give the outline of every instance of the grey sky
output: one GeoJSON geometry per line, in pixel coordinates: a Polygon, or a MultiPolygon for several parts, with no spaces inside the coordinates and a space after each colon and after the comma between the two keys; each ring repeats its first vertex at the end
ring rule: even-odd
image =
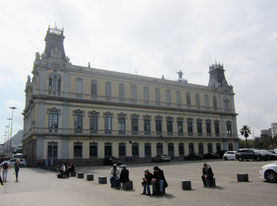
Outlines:
{"type": "Polygon", "coordinates": [[[0,90],[1,94],[0,105],[0,138],[2,138],[8,124],[7,118],[12,114],[8,107],[13,105],[18,107],[15,116],[15,132],[22,128],[22,112],[25,102],[24,88],[27,76],[31,74],[34,59],[36,51],[43,52],[44,46],[44,39],[48,25],[54,25],[55,20],[58,26],[64,27],[66,55],[70,57],[72,63],[76,65],[87,65],[89,61],[93,67],[156,77],[164,76],[168,79],[177,79],[176,71],[182,70],[185,78],[191,83],[207,85],[208,81],[208,66],[216,60],[224,64],[228,83],[234,86],[236,106],[238,114],[238,129],[245,123],[255,130],[255,135],[259,135],[261,129],[270,127],[271,122],[277,122],[277,87],[274,83],[277,75],[276,67],[277,63],[276,53],[277,47],[277,2],[266,0],[235,0],[231,1],[213,0],[181,0],[132,0],[105,0],[71,1],[67,0],[45,1],[29,0],[19,1],[1,1],[0,16],[0,58],[0,90]]]}

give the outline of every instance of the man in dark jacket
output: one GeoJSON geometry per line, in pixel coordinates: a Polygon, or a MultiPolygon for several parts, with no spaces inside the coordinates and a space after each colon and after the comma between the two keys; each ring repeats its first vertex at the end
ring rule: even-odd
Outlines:
{"type": "Polygon", "coordinates": [[[204,163],[202,171],[202,179],[204,187],[207,187],[206,183],[206,179],[209,179],[210,183],[210,185],[208,186],[212,187],[213,183],[213,179],[214,175],[212,169],[209,165],[206,164],[208,163],[204,163]]]}
{"type": "Polygon", "coordinates": [[[165,178],[163,170],[162,170],[157,166],[155,166],[154,169],[153,177],[152,182],[152,188],[153,194],[164,194],[164,190],[168,185],[165,178]],[[159,191],[156,190],[156,187],[159,186],[159,191]]]}
{"type": "Polygon", "coordinates": [[[122,165],[121,167],[122,169],[120,175],[120,182],[122,183],[130,181],[129,178],[129,172],[126,168],[126,165],[122,165]]]}

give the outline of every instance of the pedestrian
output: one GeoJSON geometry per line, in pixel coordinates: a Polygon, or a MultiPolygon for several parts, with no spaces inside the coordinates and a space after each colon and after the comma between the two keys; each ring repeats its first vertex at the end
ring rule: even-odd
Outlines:
{"type": "Polygon", "coordinates": [[[110,183],[112,188],[120,189],[120,170],[115,163],[112,168],[110,170],[110,183]]]}
{"type": "Polygon", "coordinates": [[[204,163],[202,171],[202,178],[201,176],[203,183],[204,187],[210,186],[209,187],[211,188],[213,185],[213,179],[214,175],[211,167],[206,163],[204,163]],[[206,180],[208,179],[210,181],[210,185],[207,185],[206,180]]]}
{"type": "Polygon", "coordinates": [[[8,171],[10,167],[10,162],[6,160],[4,161],[0,164],[0,167],[2,167],[3,172],[2,170],[3,178],[3,182],[6,182],[7,180],[8,171]]]}
{"type": "Polygon", "coordinates": [[[158,166],[155,166],[154,169],[153,177],[152,182],[152,187],[153,195],[161,195],[165,194],[165,189],[168,185],[164,175],[163,169],[162,171],[158,166]]]}
{"type": "Polygon", "coordinates": [[[150,186],[153,178],[153,174],[151,173],[150,172],[146,167],[144,170],[144,178],[142,178],[143,191],[142,195],[151,195],[150,186]]]}
{"type": "Polygon", "coordinates": [[[3,185],[4,185],[1,177],[1,170],[2,168],[0,166],[0,184],[3,185]]]}
{"type": "Polygon", "coordinates": [[[20,165],[20,160],[18,157],[15,162],[15,170],[16,182],[18,182],[18,176],[20,165]]]}
{"type": "Polygon", "coordinates": [[[125,164],[121,166],[122,169],[120,175],[120,182],[123,183],[130,181],[129,178],[129,171],[127,169],[125,164]]]}

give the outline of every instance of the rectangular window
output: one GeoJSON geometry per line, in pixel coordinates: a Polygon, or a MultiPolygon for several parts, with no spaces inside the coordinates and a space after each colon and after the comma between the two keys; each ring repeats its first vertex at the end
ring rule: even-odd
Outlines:
{"type": "Polygon", "coordinates": [[[107,101],[111,101],[112,99],[112,91],[111,82],[106,82],[105,85],[105,93],[106,99],[107,101]]]}
{"type": "Polygon", "coordinates": [[[144,147],[146,148],[144,148],[145,152],[145,157],[151,157],[152,156],[151,153],[151,143],[145,143],[144,147]]]}
{"type": "Polygon", "coordinates": [[[200,98],[199,94],[197,94],[195,95],[196,101],[196,106],[199,110],[200,106],[200,98]]]}
{"type": "Polygon", "coordinates": [[[137,135],[138,133],[138,119],[132,119],[131,121],[132,133],[133,135],[137,135]]]}
{"type": "Polygon", "coordinates": [[[183,121],[177,121],[177,125],[178,133],[179,136],[182,136],[184,131],[183,128],[183,121]]]}
{"type": "Polygon", "coordinates": [[[98,144],[96,143],[90,143],[90,157],[91,159],[96,158],[97,158],[98,154],[98,144]]]}
{"type": "Polygon", "coordinates": [[[192,121],[188,121],[187,123],[188,129],[188,135],[191,136],[193,135],[193,122],[192,121]]]}
{"type": "Polygon", "coordinates": [[[91,95],[93,99],[96,99],[97,97],[97,81],[96,80],[92,80],[91,83],[91,95]]]}
{"type": "Polygon", "coordinates": [[[120,143],[119,146],[119,156],[122,157],[126,157],[126,144],[124,143],[120,143]]]}
{"type": "Polygon", "coordinates": [[[125,100],[125,85],[121,83],[119,85],[119,101],[124,102],[125,100]]]}
{"type": "Polygon", "coordinates": [[[112,144],[110,143],[105,143],[104,149],[105,155],[105,157],[111,157],[112,155],[112,144]]]}
{"type": "Polygon", "coordinates": [[[104,124],[105,134],[111,134],[112,132],[112,117],[105,117],[104,122],[104,124]]]}
{"type": "Polygon", "coordinates": [[[220,134],[219,123],[217,122],[215,122],[214,126],[215,124],[215,132],[216,136],[219,136],[220,134]]]}
{"type": "Polygon", "coordinates": [[[160,105],[160,89],[159,88],[155,88],[155,100],[157,105],[160,105]]]}
{"type": "Polygon", "coordinates": [[[227,123],[227,136],[230,137],[232,136],[232,127],[231,123],[227,123]]]}
{"type": "Polygon", "coordinates": [[[198,153],[203,155],[204,153],[204,148],[202,143],[199,143],[198,146],[198,153]]]}
{"type": "Polygon", "coordinates": [[[173,124],[172,120],[167,120],[167,134],[169,135],[173,135],[173,124]]]}
{"type": "Polygon", "coordinates": [[[209,96],[207,95],[205,95],[205,105],[206,109],[209,109],[209,96]]]}
{"type": "Polygon", "coordinates": [[[202,122],[197,122],[197,128],[198,136],[202,136],[202,122]]]}
{"type": "Polygon", "coordinates": [[[139,155],[139,144],[137,143],[133,143],[132,146],[132,156],[134,157],[138,157],[139,155]]]}
{"type": "Polygon", "coordinates": [[[191,143],[189,145],[189,154],[194,154],[195,153],[194,150],[194,145],[195,144],[191,143]]]}
{"type": "Polygon", "coordinates": [[[217,103],[217,97],[215,96],[213,96],[213,104],[214,110],[217,110],[217,106],[218,108],[217,103]]]}
{"type": "Polygon", "coordinates": [[[148,119],[144,119],[144,134],[146,135],[150,135],[151,131],[150,120],[148,119]]]}
{"type": "Polygon", "coordinates": [[[162,133],[162,120],[156,120],[156,135],[161,135],[162,133]]]}
{"type": "Polygon", "coordinates": [[[179,143],[178,147],[179,145],[179,156],[184,156],[185,152],[184,151],[184,144],[183,143],[179,143]]]}
{"type": "Polygon", "coordinates": [[[149,104],[149,88],[148,87],[144,87],[144,102],[145,104],[149,104]]]}
{"type": "Polygon", "coordinates": [[[75,115],[74,118],[74,129],[75,133],[82,133],[83,124],[81,123],[83,123],[82,119],[83,121],[83,116],[81,115],[75,115]]]}
{"type": "Polygon", "coordinates": [[[52,78],[49,78],[49,82],[48,87],[49,94],[53,93],[52,92],[53,87],[52,86],[53,83],[52,78]]]}
{"type": "Polygon", "coordinates": [[[181,93],[182,92],[178,91],[176,93],[176,98],[177,106],[180,107],[181,107],[182,103],[181,98],[181,93]]]}
{"type": "Polygon", "coordinates": [[[188,107],[192,106],[191,105],[191,97],[189,92],[187,92],[186,95],[186,102],[188,107]]]}
{"type": "Polygon", "coordinates": [[[137,101],[137,86],[136,85],[132,85],[131,88],[131,101],[132,103],[136,103],[137,101]]]}
{"type": "Polygon", "coordinates": [[[169,107],[171,104],[171,91],[170,90],[166,90],[166,102],[169,107]]]}
{"type": "Polygon", "coordinates": [[[82,94],[83,86],[83,80],[81,78],[77,78],[76,81],[76,93],[77,95],[81,95],[82,94]]]}
{"type": "Polygon", "coordinates": [[[58,118],[59,120],[58,115],[57,113],[49,113],[48,116],[48,124],[49,132],[57,132],[58,130],[58,118]]]}
{"type": "Polygon", "coordinates": [[[61,79],[58,79],[58,91],[57,92],[59,96],[61,92],[61,79]]]}
{"type": "Polygon", "coordinates": [[[79,159],[82,158],[82,143],[74,143],[74,157],[75,159],[79,159]]]}
{"type": "Polygon", "coordinates": [[[96,116],[90,116],[90,133],[95,134],[97,134],[98,130],[98,117],[96,116]]]}
{"type": "Polygon", "coordinates": [[[126,126],[125,122],[125,118],[118,118],[118,128],[119,134],[125,134],[126,126]]]}
{"type": "Polygon", "coordinates": [[[207,136],[211,136],[211,123],[210,122],[206,122],[206,130],[207,136]]]}

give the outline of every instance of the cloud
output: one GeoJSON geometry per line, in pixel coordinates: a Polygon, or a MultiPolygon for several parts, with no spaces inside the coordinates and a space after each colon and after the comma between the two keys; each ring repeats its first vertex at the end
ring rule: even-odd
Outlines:
{"type": "MultiPolygon", "coordinates": [[[[277,92],[277,87],[274,83],[276,75],[277,26],[273,20],[277,17],[275,10],[276,4],[273,0],[262,1],[256,0],[211,1],[167,0],[150,0],[130,1],[126,0],[112,1],[79,1],[51,0],[46,2],[33,0],[23,1],[4,1],[0,9],[1,38],[0,45],[0,54],[1,58],[0,67],[0,91],[2,95],[0,106],[6,109],[0,113],[1,125],[6,125],[5,119],[9,114],[9,109],[5,106],[17,103],[8,101],[14,100],[21,104],[18,108],[23,109],[25,95],[24,91],[26,76],[31,73],[34,59],[34,53],[38,51],[42,52],[44,48],[44,37],[48,24],[53,25],[56,19],[57,24],[65,28],[65,49],[73,64],[86,66],[89,61],[93,67],[151,76],[160,78],[162,74],[169,79],[177,79],[176,71],[183,70],[184,76],[189,82],[198,84],[207,85],[208,81],[208,66],[216,59],[225,65],[227,81],[234,86],[236,106],[238,114],[238,128],[245,124],[249,125],[258,135],[260,129],[268,128],[272,122],[276,121],[277,112],[276,108],[277,92]]],[[[4,126],[0,129],[0,133],[4,130],[4,126]]],[[[20,126],[20,120],[16,123],[20,126]]]]}

